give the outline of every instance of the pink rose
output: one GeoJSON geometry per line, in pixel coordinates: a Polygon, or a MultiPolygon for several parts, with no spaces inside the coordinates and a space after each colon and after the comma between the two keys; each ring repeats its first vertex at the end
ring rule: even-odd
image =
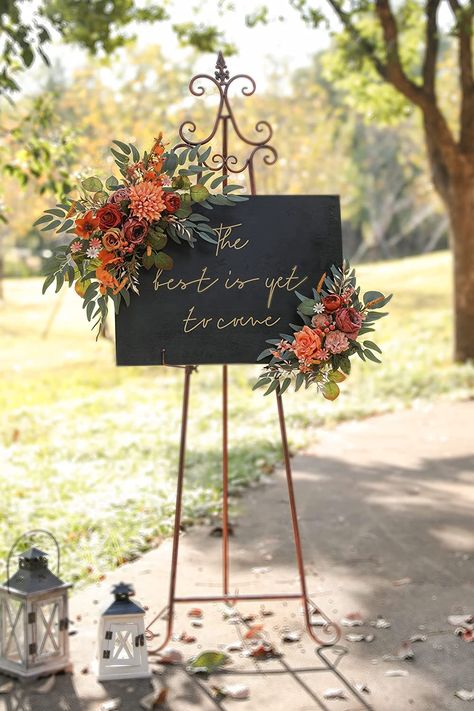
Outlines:
{"type": "Polygon", "coordinates": [[[335,354],[341,353],[348,349],[350,345],[349,341],[346,335],[340,331],[335,330],[328,333],[325,339],[324,346],[330,353],[335,354]]]}
{"type": "Polygon", "coordinates": [[[109,196],[108,202],[114,204],[119,204],[123,201],[129,200],[129,193],[128,188],[124,187],[120,187],[109,196]]]}
{"type": "Polygon", "coordinates": [[[312,318],[311,323],[314,328],[318,328],[323,329],[328,325],[330,325],[332,321],[332,315],[321,313],[323,314],[315,314],[312,318]]]}
{"type": "Polygon", "coordinates": [[[130,245],[137,246],[143,242],[148,232],[148,224],[143,220],[135,218],[129,218],[124,224],[123,230],[125,239],[130,245]]]}
{"type": "Polygon", "coordinates": [[[359,311],[352,307],[346,307],[341,309],[340,309],[336,315],[336,324],[339,329],[345,333],[348,338],[355,339],[357,336],[362,325],[362,316],[359,311]]]}

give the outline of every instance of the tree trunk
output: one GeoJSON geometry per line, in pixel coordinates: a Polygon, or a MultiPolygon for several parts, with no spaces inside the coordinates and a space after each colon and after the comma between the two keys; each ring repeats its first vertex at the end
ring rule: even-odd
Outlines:
{"type": "Polygon", "coordinates": [[[451,245],[453,257],[454,317],[454,359],[463,362],[474,358],[474,156],[464,154],[458,145],[447,139],[437,124],[437,117],[425,111],[424,119],[425,140],[431,169],[433,185],[442,199],[449,217],[451,230],[451,245]]]}
{"type": "Polygon", "coordinates": [[[454,355],[456,360],[463,362],[469,359],[474,359],[474,174],[474,170],[462,171],[452,180],[448,209],[451,226],[454,275],[455,341],[454,355]]]}

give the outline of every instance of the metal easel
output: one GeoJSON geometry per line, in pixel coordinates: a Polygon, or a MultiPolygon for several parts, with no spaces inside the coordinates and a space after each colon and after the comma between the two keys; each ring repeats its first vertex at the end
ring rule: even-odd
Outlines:
{"type": "MultiPolygon", "coordinates": [[[[163,642],[154,652],[158,651],[166,646],[173,632],[175,605],[181,603],[190,603],[283,600],[298,600],[302,602],[305,624],[308,634],[318,645],[327,647],[336,644],[340,637],[340,629],[321,609],[308,599],[303,557],[282,398],[280,391],[276,389],[276,397],[288,491],[296,558],[300,583],[300,593],[284,593],[242,594],[230,593],[229,586],[228,453],[228,366],[224,364],[222,386],[222,421],[223,481],[222,504],[222,595],[176,596],[176,586],[182,505],[191,374],[197,366],[176,366],[184,368],[184,385],[177,485],[169,595],[167,608],[167,631],[163,642]],[[321,628],[324,638],[319,637],[315,632],[311,617],[316,611],[326,622],[321,628]]],[[[203,164],[208,170],[220,172],[225,176],[247,172],[251,194],[256,195],[254,159],[258,152],[263,151],[263,162],[267,165],[273,165],[277,159],[277,152],[269,143],[273,134],[270,124],[264,120],[256,122],[255,131],[263,136],[261,141],[250,140],[241,133],[230,103],[229,87],[238,80],[244,81],[241,92],[244,97],[253,95],[256,88],[255,81],[248,75],[240,74],[230,77],[223,54],[219,52],[214,75],[200,74],[192,78],[189,85],[190,94],[201,97],[207,92],[200,81],[210,82],[218,89],[219,103],[214,124],[209,134],[201,140],[193,141],[197,126],[192,120],[185,121],[178,131],[182,141],[175,148],[210,144],[221,128],[221,152],[211,154],[203,164]],[[229,130],[231,126],[238,138],[252,149],[243,163],[233,154],[229,153],[229,130]]],[[[147,626],[148,637],[154,637],[151,628],[161,616],[162,612],[147,626]]]]}

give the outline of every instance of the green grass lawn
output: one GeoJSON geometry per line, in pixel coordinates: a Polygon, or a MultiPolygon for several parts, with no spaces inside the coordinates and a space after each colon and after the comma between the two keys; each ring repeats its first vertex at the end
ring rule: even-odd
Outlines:
{"type": "MultiPolygon", "coordinates": [[[[41,279],[6,281],[4,302],[0,305],[1,367],[0,398],[1,438],[0,560],[18,533],[33,527],[45,527],[55,532],[63,547],[65,576],[76,581],[92,580],[106,570],[138,554],[171,532],[173,520],[174,490],[181,406],[182,372],[173,368],[115,368],[111,342],[95,342],[81,312],[81,301],[72,291],[65,293],[47,338],[43,335],[58,297],[51,293],[41,298],[41,279]]],[[[318,428],[346,418],[361,417],[410,405],[417,400],[441,397],[469,398],[474,392],[474,366],[451,363],[451,258],[447,252],[432,255],[360,267],[358,271],[361,288],[394,291],[389,317],[380,321],[376,340],[384,350],[383,365],[365,364],[356,359],[350,379],[342,384],[342,396],[334,403],[327,402],[311,390],[284,395],[291,446],[294,451],[317,438],[318,428]]],[[[276,401],[250,389],[259,368],[238,366],[230,368],[230,448],[231,484],[237,508],[239,490],[270,472],[280,457],[276,401]]],[[[211,517],[218,512],[221,451],[221,368],[206,366],[193,375],[185,504],[186,519],[190,522],[211,517]]]]}

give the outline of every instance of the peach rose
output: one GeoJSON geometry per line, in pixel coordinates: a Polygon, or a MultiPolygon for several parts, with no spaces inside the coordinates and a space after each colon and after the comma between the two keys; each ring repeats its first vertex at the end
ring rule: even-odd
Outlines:
{"type": "Polygon", "coordinates": [[[322,343],[321,338],[317,331],[305,325],[302,330],[295,334],[295,338],[292,344],[292,349],[299,360],[309,361],[313,359],[315,352],[321,348],[322,343]]]}

